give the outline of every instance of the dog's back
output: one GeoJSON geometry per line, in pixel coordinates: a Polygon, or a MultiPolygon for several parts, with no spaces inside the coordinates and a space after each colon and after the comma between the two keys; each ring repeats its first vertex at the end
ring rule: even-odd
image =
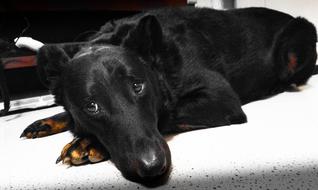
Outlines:
{"type": "MultiPolygon", "coordinates": [[[[119,36],[117,38],[119,42],[121,33],[126,34],[125,30],[129,31],[140,18],[147,14],[155,15],[161,25],[164,35],[176,44],[183,65],[182,74],[184,84],[188,84],[187,80],[191,80],[195,75],[199,75],[203,68],[219,72],[229,81],[232,87],[240,97],[242,103],[246,103],[258,99],[283,91],[292,83],[301,84],[305,83],[311,75],[314,68],[316,57],[315,44],[317,40],[315,27],[303,18],[296,18],[284,13],[264,8],[251,8],[222,11],[204,8],[198,8],[184,7],[182,8],[173,8],[153,10],[132,17],[119,20],[112,24],[106,24],[98,34],[94,36],[95,40],[105,37],[111,30],[112,36],[115,28],[119,36]]],[[[171,52],[171,54],[176,54],[176,52],[171,52]]]]}
{"type": "Polygon", "coordinates": [[[199,74],[202,67],[220,72],[228,80],[243,102],[244,103],[280,92],[286,89],[291,83],[301,84],[305,83],[312,73],[316,59],[316,55],[315,44],[317,40],[315,27],[303,18],[295,18],[285,13],[263,8],[255,8],[239,9],[227,11],[220,11],[209,9],[180,8],[182,9],[172,9],[158,10],[150,13],[155,14],[160,21],[166,35],[172,38],[179,47],[183,62],[183,75],[190,79],[195,75],[199,74]]]}

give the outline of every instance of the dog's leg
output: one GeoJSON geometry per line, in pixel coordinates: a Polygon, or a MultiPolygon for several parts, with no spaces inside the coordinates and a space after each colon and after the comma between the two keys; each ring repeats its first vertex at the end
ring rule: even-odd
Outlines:
{"type": "Polygon", "coordinates": [[[184,82],[189,86],[185,86],[186,91],[181,95],[174,112],[172,122],[158,127],[162,133],[175,133],[206,128],[243,123],[247,121],[246,116],[241,108],[241,103],[239,98],[225,78],[216,72],[210,71],[200,71],[202,73],[192,76],[194,83],[188,82],[184,82]],[[206,81],[203,83],[199,83],[196,81],[206,81]]]}
{"type": "Polygon", "coordinates": [[[59,133],[66,131],[70,129],[70,123],[71,119],[67,112],[63,112],[48,118],[38,120],[33,123],[26,128],[23,132],[20,137],[31,138],[36,138],[43,137],[59,133]]]}
{"type": "Polygon", "coordinates": [[[58,164],[61,160],[63,164],[66,164],[71,166],[74,165],[81,165],[89,163],[95,163],[109,159],[110,157],[108,153],[99,142],[95,139],[91,137],[86,137],[84,138],[74,138],[71,142],[64,146],[64,147],[61,153],[56,162],[58,164]]]}
{"type": "Polygon", "coordinates": [[[279,78],[284,87],[293,84],[297,86],[304,85],[313,73],[315,68],[316,60],[317,56],[316,49],[317,34],[314,25],[309,22],[303,18],[295,18],[287,24],[277,36],[273,47],[273,61],[275,64],[274,70],[279,72],[279,78]]]}

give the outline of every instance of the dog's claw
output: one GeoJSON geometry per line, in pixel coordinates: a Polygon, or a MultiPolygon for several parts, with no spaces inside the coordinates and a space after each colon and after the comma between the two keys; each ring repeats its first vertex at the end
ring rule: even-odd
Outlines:
{"type": "Polygon", "coordinates": [[[20,136],[19,138],[22,138],[26,136],[24,131],[23,131],[20,136]]]}
{"type": "Polygon", "coordinates": [[[59,156],[56,161],[56,165],[57,164],[62,161],[62,160],[61,156],[59,156]]]}

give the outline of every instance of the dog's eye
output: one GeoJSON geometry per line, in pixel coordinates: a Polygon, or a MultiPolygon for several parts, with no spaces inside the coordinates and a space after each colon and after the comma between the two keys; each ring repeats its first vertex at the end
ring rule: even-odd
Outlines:
{"type": "Polygon", "coordinates": [[[91,102],[86,105],[86,110],[90,113],[94,113],[94,114],[99,112],[100,109],[97,103],[93,102],[91,102]]]}
{"type": "Polygon", "coordinates": [[[133,83],[133,89],[136,94],[140,94],[143,90],[144,88],[144,84],[142,83],[133,83]]]}

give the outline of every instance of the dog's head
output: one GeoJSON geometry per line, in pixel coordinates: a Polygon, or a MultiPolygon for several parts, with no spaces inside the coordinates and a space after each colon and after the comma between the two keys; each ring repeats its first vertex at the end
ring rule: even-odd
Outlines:
{"type": "Polygon", "coordinates": [[[75,126],[74,130],[82,133],[96,136],[103,145],[109,152],[112,160],[125,177],[135,180],[144,180],[156,178],[164,175],[169,170],[171,163],[169,147],[159,132],[158,127],[159,113],[164,103],[158,77],[159,73],[160,55],[164,44],[160,23],[152,16],[146,16],[140,20],[132,30],[125,37],[119,45],[101,44],[97,45],[91,44],[83,48],[71,58],[60,47],[47,45],[41,48],[38,54],[39,70],[45,83],[47,83],[51,91],[55,96],[57,103],[64,106],[65,110],[71,114],[75,126]]]}

